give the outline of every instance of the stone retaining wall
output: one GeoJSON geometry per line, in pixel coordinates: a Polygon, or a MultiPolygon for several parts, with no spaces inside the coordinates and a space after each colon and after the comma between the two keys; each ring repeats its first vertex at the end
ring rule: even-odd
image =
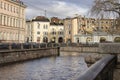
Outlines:
{"type": "Polygon", "coordinates": [[[80,47],[82,46],[78,47],[77,46],[75,47],[69,46],[71,47],[60,47],[60,51],[73,52],[80,52],[84,53],[82,52],[87,53],[98,53],[98,47],[80,47]]]}
{"type": "Polygon", "coordinates": [[[29,49],[23,50],[19,50],[5,51],[0,51],[0,64],[5,64],[15,62],[27,60],[32,59],[44,57],[51,56],[57,56],[59,52],[58,53],[59,49],[60,48],[48,48],[44,49],[35,49],[27,50],[29,49]]]}

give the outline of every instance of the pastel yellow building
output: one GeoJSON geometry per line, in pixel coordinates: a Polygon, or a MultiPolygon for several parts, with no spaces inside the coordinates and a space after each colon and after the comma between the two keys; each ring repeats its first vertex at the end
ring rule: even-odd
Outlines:
{"type": "Polygon", "coordinates": [[[65,42],[69,42],[68,43],[72,42],[72,19],[71,18],[67,18],[65,19],[64,20],[64,36],[65,42]]]}
{"type": "Polygon", "coordinates": [[[4,43],[2,42],[7,43],[5,42],[12,43],[10,42],[19,43],[17,42],[22,43],[25,41],[25,11],[26,5],[24,5],[24,3],[22,1],[18,0],[0,0],[0,44],[1,42],[4,43]]]}

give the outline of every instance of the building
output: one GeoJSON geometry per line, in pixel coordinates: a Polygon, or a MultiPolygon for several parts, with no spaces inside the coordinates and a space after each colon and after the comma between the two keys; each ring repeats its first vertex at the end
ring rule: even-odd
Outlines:
{"type": "Polygon", "coordinates": [[[72,19],[71,18],[67,18],[65,19],[64,20],[64,34],[65,44],[67,42],[68,43],[72,42],[72,19]]]}
{"type": "Polygon", "coordinates": [[[50,34],[49,39],[50,37],[50,42],[59,43],[63,43],[64,41],[64,27],[62,23],[50,23],[50,34]]]}
{"type": "Polygon", "coordinates": [[[94,24],[95,19],[91,18],[86,18],[81,16],[77,16],[73,18],[68,18],[64,19],[64,29],[65,27],[64,31],[65,35],[64,33],[65,37],[65,42],[74,42],[74,36],[78,34],[85,34],[92,33],[95,26],[95,22],[94,24]]]}
{"type": "Polygon", "coordinates": [[[98,32],[94,32],[91,34],[79,34],[74,36],[74,39],[75,43],[81,43],[86,44],[90,44],[93,43],[91,44],[95,43],[106,42],[113,42],[116,40],[114,39],[120,38],[120,35],[115,34],[111,34],[113,35],[106,33],[108,32],[102,32],[96,31],[98,32]]]}
{"type": "Polygon", "coordinates": [[[50,42],[59,43],[63,42],[64,39],[62,38],[64,37],[63,30],[64,28],[62,23],[58,23],[60,22],[55,18],[56,21],[51,22],[49,19],[43,16],[38,16],[34,19],[30,20],[26,22],[26,42],[33,42],[42,43],[46,43],[50,42]],[[59,22],[56,22],[57,21],[59,22]]]}
{"type": "Polygon", "coordinates": [[[64,33],[65,39],[66,44],[68,42],[72,42],[72,43],[76,42],[74,38],[76,34],[77,35],[82,35],[80,36],[86,35],[90,35],[97,31],[105,32],[111,34],[115,34],[115,29],[114,31],[116,23],[115,19],[106,19],[100,18],[102,19],[87,18],[85,16],[83,17],[79,15],[76,15],[78,16],[72,18],[68,18],[64,19],[64,25],[65,29],[64,31],[65,35],[64,33]]]}
{"type": "Polygon", "coordinates": [[[17,43],[17,42],[22,43],[26,40],[24,40],[25,38],[25,11],[26,5],[24,5],[24,3],[22,1],[18,0],[0,0],[0,43],[6,42],[10,43],[12,42],[17,43]]]}
{"type": "Polygon", "coordinates": [[[49,34],[48,35],[49,31],[50,23],[49,19],[43,16],[38,16],[34,19],[30,20],[26,22],[26,33],[27,31],[26,36],[26,41],[29,42],[37,42],[38,43],[49,42],[49,38],[48,40],[49,34]]]}

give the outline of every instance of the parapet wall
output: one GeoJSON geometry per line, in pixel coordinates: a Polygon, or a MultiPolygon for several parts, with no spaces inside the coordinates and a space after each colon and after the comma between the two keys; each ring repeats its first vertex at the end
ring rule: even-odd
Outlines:
{"type": "Polygon", "coordinates": [[[68,46],[70,47],[66,46],[68,47],[62,47],[61,46],[60,51],[62,51],[66,52],[64,51],[69,52],[75,52],[88,53],[98,53],[98,47],[90,47],[78,46],[68,46]]]}
{"type": "Polygon", "coordinates": [[[98,49],[100,54],[108,54],[117,55],[118,59],[118,63],[120,63],[120,43],[100,43],[99,45],[99,49],[98,49]]]}
{"type": "Polygon", "coordinates": [[[120,43],[100,43],[99,46],[99,52],[102,53],[107,53],[116,54],[120,54],[120,43]]]}
{"type": "Polygon", "coordinates": [[[33,49],[19,50],[13,50],[9,51],[11,50],[5,51],[0,51],[0,64],[4,64],[11,63],[15,62],[28,60],[38,58],[50,56],[57,56],[59,54],[59,50],[58,52],[59,48],[46,48],[44,49],[33,49]]]}
{"type": "Polygon", "coordinates": [[[99,53],[102,54],[108,54],[117,55],[117,65],[115,70],[114,71],[114,80],[120,80],[120,43],[100,43],[99,46],[99,53]]]}

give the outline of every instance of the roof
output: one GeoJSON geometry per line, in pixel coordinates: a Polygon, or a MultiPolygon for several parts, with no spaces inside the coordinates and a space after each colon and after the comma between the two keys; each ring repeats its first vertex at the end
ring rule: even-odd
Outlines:
{"type": "Polygon", "coordinates": [[[46,22],[50,22],[49,19],[43,16],[38,16],[34,19],[31,20],[34,21],[39,21],[46,22]]]}
{"type": "Polygon", "coordinates": [[[63,25],[63,23],[50,23],[50,25],[54,25],[58,26],[59,25],[63,25]]]}
{"type": "Polygon", "coordinates": [[[8,1],[21,6],[22,7],[26,8],[27,6],[20,0],[8,0],[8,1]]]}

